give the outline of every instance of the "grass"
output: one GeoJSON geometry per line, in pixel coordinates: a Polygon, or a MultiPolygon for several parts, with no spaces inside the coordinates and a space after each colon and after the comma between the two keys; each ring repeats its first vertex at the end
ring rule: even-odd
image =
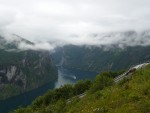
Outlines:
{"type": "MultiPolygon", "coordinates": [[[[72,99],[72,101],[68,103],[66,99],[61,98],[57,99],[53,102],[46,105],[43,104],[37,107],[39,109],[35,109],[33,106],[34,104],[31,105],[26,108],[22,108],[15,111],[15,113],[65,113],[150,113],[150,66],[147,66],[147,67],[136,72],[134,74],[131,78],[123,80],[118,84],[113,84],[107,85],[106,83],[105,87],[98,89],[97,86],[98,84],[101,85],[101,83],[97,82],[99,83],[96,85],[91,85],[98,81],[100,81],[103,79],[97,79],[97,77],[90,86],[90,88],[86,91],[87,95],[82,98],[81,99],[77,97],[72,99]],[[94,87],[97,89],[92,92],[91,93],[91,88],[95,88],[94,87]]],[[[42,100],[43,102],[43,100],[46,95],[43,96],[39,98],[42,100]]],[[[100,77],[105,80],[107,80],[103,77],[100,77]]],[[[52,97],[55,95],[51,95],[52,97]]]]}

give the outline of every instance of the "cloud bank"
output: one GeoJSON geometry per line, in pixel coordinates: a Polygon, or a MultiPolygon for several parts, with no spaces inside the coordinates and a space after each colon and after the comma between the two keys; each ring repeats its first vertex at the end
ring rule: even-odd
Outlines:
{"type": "Polygon", "coordinates": [[[143,36],[138,32],[144,31],[150,29],[150,0],[89,0],[10,0],[0,0],[0,32],[17,34],[27,39],[35,42],[35,41],[45,42],[40,43],[33,47],[29,45],[22,44],[18,47],[23,48],[23,46],[27,48],[39,48],[39,45],[42,45],[43,48],[48,48],[52,49],[56,46],[67,44],[84,45],[84,44],[91,45],[99,45],[119,44],[120,47],[126,45],[130,46],[139,45],[149,45],[149,35],[143,36]],[[128,36],[121,32],[130,30],[134,30],[139,33],[128,36]],[[45,43],[46,41],[53,42],[56,44],[52,44],[45,43]],[[121,33],[115,33],[119,31],[121,33]]]}
{"type": "Polygon", "coordinates": [[[0,49],[3,49],[7,51],[18,51],[22,50],[20,51],[29,50],[44,50],[53,52],[55,47],[56,47],[56,46],[47,42],[38,42],[34,43],[27,40],[17,35],[13,34],[1,34],[0,37],[0,49]]]}

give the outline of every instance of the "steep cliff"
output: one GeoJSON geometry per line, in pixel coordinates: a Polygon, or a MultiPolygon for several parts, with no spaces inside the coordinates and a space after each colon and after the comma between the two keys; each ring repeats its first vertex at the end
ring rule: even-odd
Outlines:
{"type": "Polygon", "coordinates": [[[115,47],[108,50],[103,49],[105,48],[96,47],[88,46],[90,47],[82,46],[68,45],[61,48],[57,48],[55,53],[52,54],[54,60],[56,64],[60,65],[60,64],[68,68],[74,68],[84,70],[89,70],[101,72],[101,71],[110,70],[117,70],[126,69],[130,67],[131,66],[138,64],[142,62],[146,62],[146,61],[150,60],[150,46],[141,46],[129,47],[121,48],[115,47]]]}
{"type": "Polygon", "coordinates": [[[150,40],[149,42],[150,36],[150,31],[144,31],[140,33],[139,33],[135,31],[128,31],[124,32],[116,32],[100,34],[96,34],[90,35],[90,38],[96,39],[97,41],[96,45],[89,44],[82,45],[73,45],[74,43],[73,41],[72,44],[57,48],[55,52],[52,55],[56,64],[60,65],[60,64],[68,68],[75,68],[85,70],[91,70],[100,72],[106,70],[115,70],[126,69],[130,67],[131,66],[150,60],[150,40]],[[112,42],[105,39],[113,39],[112,42]]]}
{"type": "MultiPolygon", "coordinates": [[[[5,99],[9,97],[14,96],[27,91],[37,88],[49,82],[51,82],[57,79],[57,69],[53,62],[52,63],[51,57],[48,51],[39,51],[27,50],[23,51],[21,50],[17,50],[17,45],[15,45],[19,42],[15,42],[7,43],[1,36],[1,43],[3,39],[3,45],[1,44],[0,53],[0,99],[5,99]]],[[[25,40],[20,40],[23,41],[25,40]]]]}
{"type": "MultiPolygon", "coordinates": [[[[34,113],[38,112],[38,113],[42,112],[47,113],[150,113],[150,75],[150,65],[143,63],[145,64],[136,65],[138,66],[132,68],[136,68],[137,69],[133,72],[129,73],[117,82],[114,83],[113,77],[114,78],[115,77],[120,78],[120,72],[108,72],[102,73],[96,76],[95,80],[90,82],[91,81],[83,80],[85,81],[80,81],[74,85],[66,85],[60,88],[48,91],[47,93],[42,96],[39,97],[32,102],[32,104],[25,108],[21,108],[14,111],[14,113],[34,113]]],[[[129,69],[127,72],[130,71],[129,69]]]]}

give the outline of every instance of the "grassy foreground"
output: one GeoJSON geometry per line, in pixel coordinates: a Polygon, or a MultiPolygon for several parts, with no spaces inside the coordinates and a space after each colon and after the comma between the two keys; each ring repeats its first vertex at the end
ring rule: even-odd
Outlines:
{"type": "Polygon", "coordinates": [[[14,111],[14,113],[150,113],[150,66],[149,64],[146,68],[139,70],[133,74],[133,76],[127,79],[120,81],[120,83],[116,84],[112,81],[115,76],[119,76],[120,72],[107,72],[100,74],[102,75],[97,75],[97,76],[94,81],[80,81],[76,84],[74,86],[70,85],[66,85],[58,89],[48,91],[44,96],[39,97],[29,106],[25,108],[20,108],[14,111]],[[82,93],[86,91],[86,95],[80,99],[77,95],[82,93]],[[67,100],[70,99],[70,101],[67,100]]]}

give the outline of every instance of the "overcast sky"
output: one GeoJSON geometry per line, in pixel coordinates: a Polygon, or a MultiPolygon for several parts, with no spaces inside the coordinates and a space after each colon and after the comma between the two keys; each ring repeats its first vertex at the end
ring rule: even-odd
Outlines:
{"type": "MultiPolygon", "coordinates": [[[[37,40],[41,41],[42,40],[71,40],[77,37],[77,41],[86,42],[86,36],[87,35],[96,33],[111,32],[115,31],[134,30],[140,31],[150,29],[150,0],[0,0],[0,32],[5,32],[14,33],[26,38],[32,41],[37,40]]],[[[92,41],[92,38],[87,38],[87,40],[92,41]]]]}

